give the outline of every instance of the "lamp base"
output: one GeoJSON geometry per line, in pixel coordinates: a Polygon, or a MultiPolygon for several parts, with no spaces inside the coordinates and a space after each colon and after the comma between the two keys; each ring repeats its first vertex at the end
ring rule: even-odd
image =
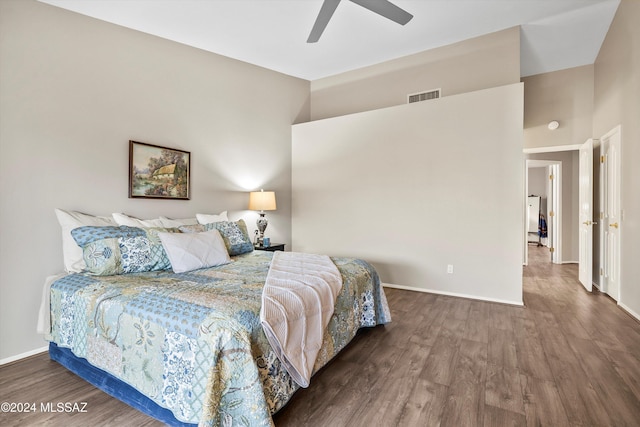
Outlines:
{"type": "Polygon", "coordinates": [[[259,246],[263,246],[264,238],[264,233],[267,227],[268,223],[268,221],[266,217],[264,212],[260,212],[256,224],[259,232],[258,243],[259,246]]]}

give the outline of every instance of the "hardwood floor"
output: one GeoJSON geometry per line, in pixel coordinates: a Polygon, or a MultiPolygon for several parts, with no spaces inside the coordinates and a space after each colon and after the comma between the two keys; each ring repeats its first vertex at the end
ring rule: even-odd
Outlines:
{"type": "MultiPolygon", "coordinates": [[[[343,352],[312,379],[311,386],[298,392],[284,409],[274,416],[275,426],[368,426],[640,426],[640,323],[624,312],[607,295],[586,292],[578,282],[576,265],[553,265],[548,263],[545,248],[530,247],[530,265],[524,268],[524,308],[472,300],[392,289],[386,290],[394,321],[387,326],[363,330],[343,352]]],[[[163,424],[143,415],[92,387],[42,354],[0,368],[0,402],[7,402],[55,402],[87,402],[86,413],[0,413],[0,425],[98,426],[111,425],[157,426],[163,424]]]]}

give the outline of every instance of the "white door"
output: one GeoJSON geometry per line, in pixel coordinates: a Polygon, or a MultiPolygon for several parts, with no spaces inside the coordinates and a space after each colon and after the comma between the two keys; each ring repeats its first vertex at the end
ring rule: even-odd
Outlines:
{"type": "Polygon", "coordinates": [[[592,292],[592,284],[593,224],[592,220],[593,216],[593,207],[592,203],[593,185],[592,179],[593,175],[593,140],[589,138],[581,147],[579,153],[579,234],[579,279],[588,292],[592,292]]]}
{"type": "Polygon", "coordinates": [[[562,230],[560,218],[561,206],[560,199],[561,201],[561,162],[557,162],[549,166],[549,180],[547,190],[547,215],[546,219],[548,232],[548,244],[552,263],[561,263],[561,236],[562,230]]]}
{"type": "Polygon", "coordinates": [[[620,156],[621,142],[620,128],[619,126],[601,138],[601,181],[602,195],[601,229],[602,236],[601,240],[602,268],[602,290],[615,300],[619,301],[620,279],[620,233],[621,229],[620,182],[621,171],[620,170],[621,160],[620,156]]]}

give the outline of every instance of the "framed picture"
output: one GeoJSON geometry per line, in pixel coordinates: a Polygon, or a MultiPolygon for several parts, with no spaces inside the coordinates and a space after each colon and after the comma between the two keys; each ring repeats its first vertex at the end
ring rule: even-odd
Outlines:
{"type": "Polygon", "coordinates": [[[129,198],[179,199],[184,200],[190,199],[190,152],[133,141],[129,141],[129,198]]]}

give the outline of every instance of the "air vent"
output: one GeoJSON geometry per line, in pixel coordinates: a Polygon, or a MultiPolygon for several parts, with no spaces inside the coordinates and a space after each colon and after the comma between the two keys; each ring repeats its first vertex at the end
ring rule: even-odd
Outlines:
{"type": "Polygon", "coordinates": [[[439,88],[423,92],[412,94],[407,95],[408,103],[412,103],[430,100],[433,99],[437,99],[441,97],[441,89],[439,88]]]}

